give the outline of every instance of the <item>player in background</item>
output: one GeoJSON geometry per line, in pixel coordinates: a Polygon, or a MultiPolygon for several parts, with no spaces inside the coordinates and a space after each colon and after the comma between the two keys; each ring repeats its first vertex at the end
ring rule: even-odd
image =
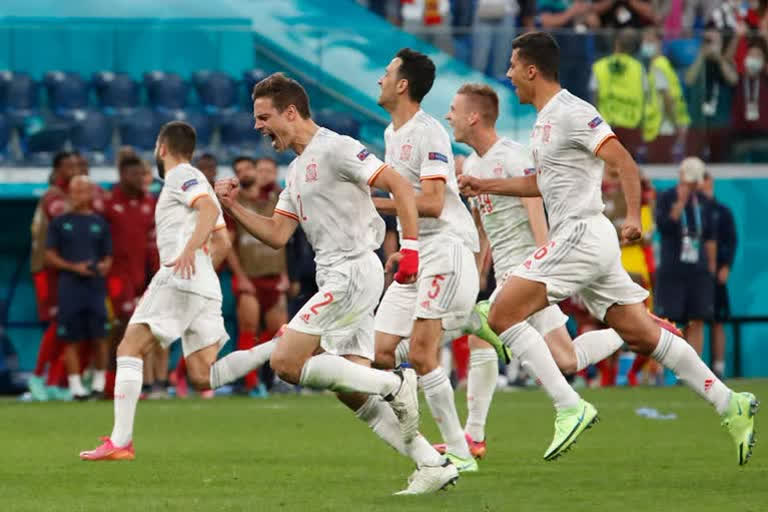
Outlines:
{"type": "MultiPolygon", "coordinates": [[[[307,94],[298,82],[278,72],[255,84],[252,96],[256,129],[271,140],[276,151],[291,149],[298,155],[290,164],[286,185],[270,218],[249,210],[237,201],[238,183],[236,179],[219,181],[215,186],[225,208],[248,232],[274,248],[283,247],[300,225],[316,255],[318,291],[290,321],[284,333],[275,343],[270,364],[280,378],[290,383],[332,391],[376,432],[386,431],[387,442],[403,454],[413,457],[418,467],[403,494],[434,492],[456,480],[458,473],[453,465],[446,463],[418,432],[417,377],[412,369],[388,372],[371,368],[375,352],[373,334],[374,311],[383,290],[384,270],[375,252],[384,238],[384,225],[371,200],[370,186],[375,186],[391,192],[406,242],[401,250],[400,266],[395,278],[399,282],[414,282],[419,269],[419,248],[416,206],[412,188],[400,175],[369,152],[360,142],[316,125],[312,119],[307,94]]],[[[232,366],[220,368],[222,372],[242,374],[262,363],[228,356],[221,361],[232,361],[232,366]]]]}
{"type": "MultiPolygon", "coordinates": [[[[558,77],[559,49],[551,34],[531,32],[515,38],[508,74],[521,103],[534,105],[538,113],[531,144],[536,174],[524,177],[484,179],[465,176],[460,179],[463,192],[474,196],[485,193],[523,197],[542,197],[550,219],[550,242],[529,256],[506,281],[489,313],[489,324],[517,358],[529,347],[544,345],[544,339],[524,320],[533,314],[578,293],[591,313],[616,331],[633,351],[650,356],[675,372],[678,377],[715,408],[735,443],[738,464],[746,464],[751,456],[754,439],[754,416],[759,405],[753,394],[733,392],[702,362],[695,351],[684,339],[658,326],[643,305],[648,293],[631,280],[622,266],[619,243],[614,227],[604,215],[600,187],[604,164],[619,170],[627,205],[627,217],[621,232],[622,240],[635,241],[641,237],[641,189],[638,167],[594,107],[561,88],[558,77]]],[[[552,396],[558,406],[556,429],[564,439],[560,452],[596,415],[596,411],[580,399],[564,382],[552,396]]]]}
{"type": "MultiPolygon", "coordinates": [[[[288,284],[285,248],[274,249],[249,233],[239,224],[234,223],[229,227],[233,241],[233,249],[227,257],[227,262],[233,274],[231,286],[237,297],[238,349],[249,349],[258,344],[271,340],[279,329],[288,321],[285,291],[288,284]]],[[[239,185],[238,201],[247,208],[269,218],[273,214],[280,192],[277,182],[277,167],[274,160],[267,158],[256,160],[242,155],[233,161],[233,169],[239,185]]],[[[258,382],[258,368],[245,376],[245,391],[254,397],[264,397],[268,394],[265,384],[258,382]]]]}
{"type": "MultiPolygon", "coordinates": [[[[473,253],[479,250],[478,237],[470,214],[460,199],[454,170],[451,144],[447,132],[437,120],[421,110],[420,103],[431,88],[435,77],[435,64],[425,55],[407,48],[399,51],[389,64],[379,82],[381,88],[378,103],[390,113],[392,122],[385,130],[386,162],[410,182],[416,192],[416,202],[419,214],[419,228],[421,267],[418,281],[413,283],[393,283],[386,291],[376,315],[376,364],[383,368],[393,368],[401,361],[407,359],[416,371],[431,412],[448,447],[446,455],[461,471],[477,471],[477,463],[471,455],[456,410],[453,391],[448,376],[440,364],[438,355],[442,340],[458,338],[470,314],[479,290],[479,281],[473,253]],[[396,356],[396,350],[401,341],[408,338],[410,343],[407,355],[396,356]]],[[[373,198],[377,208],[382,214],[391,214],[394,210],[393,200],[384,198],[373,198]]],[[[408,248],[409,242],[401,231],[401,247],[408,248]]]]}
{"type": "Polygon", "coordinates": [[[222,296],[219,281],[214,269],[226,256],[230,243],[220,207],[213,190],[202,173],[189,163],[195,148],[196,136],[194,129],[184,122],[174,121],[162,126],[157,139],[155,153],[159,174],[165,182],[156,206],[155,217],[159,255],[161,265],[133,314],[117,351],[117,369],[114,396],[114,426],[111,436],[102,438],[103,443],[93,450],[80,453],[82,460],[132,460],[135,456],[132,439],[135,411],[141,390],[143,375],[142,356],[158,345],[167,346],[180,337],[189,377],[198,389],[207,389],[218,351],[228,339],[221,311],[222,296]]]}
{"type": "MultiPolygon", "coordinates": [[[[474,150],[463,164],[463,174],[479,178],[497,178],[522,177],[535,171],[527,148],[496,133],[495,124],[498,117],[498,97],[490,86],[479,84],[464,84],[456,94],[446,117],[453,130],[455,140],[470,146],[474,150]]],[[[490,248],[498,291],[503,285],[505,278],[537,248],[546,246],[549,231],[541,197],[518,197],[482,194],[471,199],[472,212],[479,235],[481,250],[476,258],[479,271],[490,248]]],[[[556,305],[550,305],[526,320],[546,340],[556,364],[565,374],[572,374],[609,356],[621,347],[623,342],[613,330],[607,329],[586,333],[572,341],[565,325],[567,318],[556,305]]],[[[473,456],[481,458],[486,452],[485,425],[498,374],[498,355],[495,347],[472,333],[469,342],[471,352],[467,391],[468,416],[464,430],[473,456]]],[[[494,292],[489,300],[478,304],[479,314],[486,316],[489,306],[498,292],[494,292]]],[[[485,332],[484,337],[496,334],[485,332]]]]}

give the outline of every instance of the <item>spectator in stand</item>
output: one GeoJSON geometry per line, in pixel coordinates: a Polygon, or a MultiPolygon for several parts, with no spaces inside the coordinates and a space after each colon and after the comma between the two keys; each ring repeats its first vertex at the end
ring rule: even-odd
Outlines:
{"type": "Polygon", "coordinates": [[[708,28],[704,33],[698,55],[692,65],[686,70],[684,78],[687,89],[687,97],[692,124],[687,145],[689,154],[693,154],[711,162],[722,162],[728,158],[732,130],[731,123],[731,112],[734,90],[739,78],[732,61],[726,57],[721,31],[708,28]]]}
{"type": "Polygon", "coordinates": [[[751,45],[756,38],[768,39],[768,0],[748,0],[746,13],[743,8],[741,1],[737,7],[737,20],[735,26],[731,27],[736,37],[732,38],[731,43],[728,48],[727,56],[734,61],[737,71],[741,74],[745,72],[745,60],[751,45]]]}
{"type": "MultiPolygon", "coordinates": [[[[113,240],[113,264],[107,279],[107,289],[114,317],[111,337],[113,351],[122,337],[129,320],[145,289],[148,275],[152,275],[158,268],[159,263],[155,239],[155,199],[144,190],[146,169],[143,161],[135,155],[124,155],[119,162],[119,181],[113,188],[105,203],[103,214],[110,227],[113,240]]],[[[160,372],[152,372],[150,383],[156,380],[156,373],[160,373],[160,380],[159,384],[164,392],[167,388],[167,358],[163,377],[162,364],[166,356],[156,349],[153,359],[157,361],[160,372]]],[[[114,375],[110,375],[109,384],[114,383],[114,375]]],[[[112,392],[108,385],[107,396],[112,392]]],[[[115,371],[112,366],[110,374],[115,371]]]]}
{"type": "Polygon", "coordinates": [[[57,316],[57,335],[66,346],[64,354],[69,383],[69,389],[75,399],[85,399],[90,396],[80,380],[81,368],[77,344],[84,342],[93,342],[98,346],[91,392],[97,394],[103,394],[105,383],[105,373],[109,349],[106,341],[107,319],[105,304],[106,294],[105,278],[111,265],[111,238],[108,226],[102,217],[94,212],[92,206],[92,184],[86,176],[75,176],[68,187],[72,211],[56,218],[50,223],[46,247],[46,263],[59,270],[58,288],[59,308],[57,316]]]}
{"type": "Polygon", "coordinates": [[[734,135],[741,140],[736,145],[734,149],[734,155],[738,160],[755,161],[764,161],[768,156],[768,89],[768,45],[764,39],[758,37],[751,40],[745,60],[745,71],[741,76],[736,88],[733,106],[733,115],[734,135]]]}
{"type": "Polygon", "coordinates": [[[32,243],[30,266],[36,293],[39,320],[48,324],[40,343],[37,361],[34,372],[28,383],[33,400],[44,401],[50,398],[56,399],[65,398],[68,393],[63,393],[57,386],[64,374],[63,361],[60,361],[61,348],[57,342],[56,335],[57,293],[56,289],[57,271],[45,263],[46,239],[51,220],[70,211],[71,205],[68,195],[68,188],[71,178],[77,173],[77,162],[70,152],[60,152],[54,156],[53,167],[49,180],[51,184],[49,188],[37,204],[31,225],[32,243]],[[48,390],[44,378],[48,370],[48,390]]]}
{"type": "MultiPolygon", "coordinates": [[[[246,350],[272,339],[277,331],[288,321],[286,298],[285,293],[288,287],[285,249],[273,249],[248,233],[239,223],[230,227],[233,240],[233,249],[226,258],[233,273],[232,288],[237,297],[237,309],[238,329],[237,350],[246,350]]],[[[274,160],[267,158],[255,160],[242,155],[234,160],[233,169],[240,184],[239,202],[247,208],[267,217],[272,217],[281,190],[277,184],[277,166],[274,160]]],[[[266,383],[258,383],[258,374],[254,371],[245,376],[245,391],[252,397],[267,397],[266,383]]]]}
{"type": "Polygon", "coordinates": [[[656,28],[648,28],[643,33],[643,39],[641,47],[641,55],[647,63],[648,95],[645,105],[643,125],[643,137],[647,147],[647,162],[652,163],[675,163],[681,160],[685,152],[685,146],[690,119],[682,88],[676,72],[669,60],[662,53],[661,39],[656,28]]]}
{"type": "Polygon", "coordinates": [[[712,9],[706,19],[706,23],[708,27],[714,28],[720,31],[735,31],[741,20],[741,16],[739,12],[744,0],[722,0],[720,4],[712,9]]]}
{"type": "Polygon", "coordinates": [[[698,353],[702,353],[704,323],[712,320],[714,312],[714,275],[716,268],[716,237],[712,202],[696,189],[704,178],[705,164],[696,157],[688,157],[680,165],[680,180],[678,185],[659,194],[656,210],[656,224],[661,236],[661,258],[656,280],[655,306],[657,314],[684,325],[685,337],[698,353]]]}
{"type": "Polygon", "coordinates": [[[696,24],[701,20],[708,20],[716,5],[720,0],[656,0],[654,9],[663,24],[663,32],[666,39],[675,39],[683,37],[688,37],[696,24]]]}
{"type": "MultiPolygon", "coordinates": [[[[643,146],[642,123],[645,106],[644,99],[648,88],[646,74],[641,62],[632,56],[635,46],[635,32],[629,28],[619,32],[615,38],[613,54],[600,59],[593,64],[589,86],[593,96],[593,103],[607,123],[611,125],[615,134],[625,147],[638,159],[638,150],[643,146]]],[[[601,121],[598,117],[595,122],[601,121]]]]}
{"type": "Polygon", "coordinates": [[[714,194],[714,180],[710,173],[705,173],[700,189],[702,193],[713,201],[715,214],[715,222],[717,237],[717,261],[716,282],[714,304],[714,323],[712,327],[712,369],[719,378],[723,379],[725,372],[725,336],[723,323],[730,321],[730,304],[727,284],[732,268],[737,246],[737,237],[735,221],[730,208],[716,200],[714,194]]]}
{"type": "Polygon", "coordinates": [[[211,185],[215,183],[217,174],[218,162],[215,156],[210,153],[204,153],[197,158],[195,165],[205,176],[211,185]]]}
{"type": "Polygon", "coordinates": [[[77,162],[77,172],[76,174],[80,175],[89,176],[89,172],[90,168],[87,158],[78,151],[73,151],[73,155],[74,155],[77,162]]]}
{"type": "Polygon", "coordinates": [[[593,2],[592,7],[600,19],[600,25],[604,28],[622,29],[623,28],[643,28],[656,25],[658,21],[654,7],[651,0],[597,0],[593,2]]]}
{"type": "Polygon", "coordinates": [[[487,72],[490,76],[497,77],[503,76],[508,66],[512,42],[515,32],[516,21],[520,10],[517,0],[477,0],[472,33],[472,65],[475,69],[487,72]]]}
{"type": "Polygon", "coordinates": [[[403,0],[401,10],[402,28],[407,32],[411,33],[425,40],[449,54],[453,53],[451,22],[451,9],[450,0],[403,0]]]}

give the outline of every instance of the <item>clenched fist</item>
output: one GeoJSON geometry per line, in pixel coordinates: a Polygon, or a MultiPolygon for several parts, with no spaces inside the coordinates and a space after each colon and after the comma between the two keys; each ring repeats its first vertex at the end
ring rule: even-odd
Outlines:
{"type": "Polygon", "coordinates": [[[238,179],[233,177],[233,178],[224,179],[216,181],[214,186],[215,192],[222,206],[229,209],[234,203],[236,201],[239,190],[239,183],[238,179]]]}

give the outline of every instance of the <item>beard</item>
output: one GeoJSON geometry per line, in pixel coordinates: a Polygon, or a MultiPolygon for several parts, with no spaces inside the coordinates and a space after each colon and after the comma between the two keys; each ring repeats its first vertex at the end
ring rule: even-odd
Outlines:
{"type": "Polygon", "coordinates": [[[164,180],[165,173],[165,169],[163,161],[157,156],[156,157],[156,164],[158,171],[159,177],[164,180]]]}
{"type": "Polygon", "coordinates": [[[238,180],[241,187],[245,189],[249,188],[255,184],[256,180],[254,177],[250,176],[246,176],[238,180]]]}

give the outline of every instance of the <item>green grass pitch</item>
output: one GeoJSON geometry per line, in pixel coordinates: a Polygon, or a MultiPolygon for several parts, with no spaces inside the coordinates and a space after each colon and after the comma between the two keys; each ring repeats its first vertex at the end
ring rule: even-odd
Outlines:
{"type": "MultiPolygon", "coordinates": [[[[760,445],[760,426],[768,419],[757,416],[758,444],[749,465],[739,468],[731,441],[713,410],[684,387],[592,390],[583,393],[600,410],[601,423],[585,433],[574,449],[556,462],[544,462],[541,457],[551,439],[554,415],[547,397],[540,391],[497,393],[491,410],[488,429],[489,451],[477,474],[462,476],[456,487],[431,496],[394,497],[390,494],[403,488],[412,468],[409,462],[388,448],[331,396],[279,396],[264,400],[237,398],[140,402],[134,438],[138,457],[134,462],[89,463],[78,461],[78,451],[95,447],[99,435],[109,435],[112,423],[111,402],[22,404],[11,401],[0,401],[0,511],[109,511],[385,511],[665,511],[768,511],[768,446],[760,445]],[[634,411],[643,405],[678,414],[677,420],[660,421],[638,417],[634,411]]],[[[731,382],[737,390],[749,390],[768,401],[768,381],[731,382]]],[[[437,428],[422,402],[422,430],[432,441],[438,441],[437,428]]],[[[461,418],[465,417],[464,394],[456,396],[461,418]]]]}

